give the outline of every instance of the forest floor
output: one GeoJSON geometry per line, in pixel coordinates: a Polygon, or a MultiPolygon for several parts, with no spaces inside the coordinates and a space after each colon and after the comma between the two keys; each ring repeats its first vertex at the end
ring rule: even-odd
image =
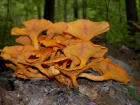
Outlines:
{"type": "MultiPolygon", "coordinates": [[[[85,78],[79,78],[77,79],[79,86],[78,90],[73,88],[69,90],[65,84],[58,83],[56,80],[49,81],[45,80],[23,80],[15,78],[12,77],[12,75],[13,71],[7,71],[7,69],[4,65],[5,62],[2,60],[0,60],[0,105],[140,105],[140,102],[138,101],[129,94],[127,87],[130,87],[134,89],[137,96],[140,97],[140,60],[138,57],[137,59],[137,54],[132,54],[131,51],[124,46],[121,46],[113,44],[105,44],[101,39],[97,40],[91,40],[95,43],[105,46],[109,49],[107,53],[106,52],[105,57],[110,58],[112,58],[112,62],[113,62],[119,65],[124,68],[129,76],[130,76],[131,80],[127,85],[124,84],[113,80],[101,81],[103,82],[92,81],[85,78]]],[[[97,73],[91,70],[87,70],[87,72],[91,72],[95,75],[97,73]]]]}

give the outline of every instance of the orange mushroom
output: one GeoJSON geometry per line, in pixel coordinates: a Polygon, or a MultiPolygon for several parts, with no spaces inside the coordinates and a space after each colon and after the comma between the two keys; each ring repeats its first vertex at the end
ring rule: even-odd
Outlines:
{"type": "Polygon", "coordinates": [[[43,19],[37,20],[38,19],[34,19],[24,22],[22,22],[26,28],[20,28],[16,27],[12,29],[11,34],[14,35],[29,35],[27,36],[22,36],[16,39],[15,41],[23,45],[18,45],[7,47],[7,46],[0,50],[1,53],[0,56],[6,60],[11,61],[11,63],[5,65],[15,71],[13,75],[20,78],[29,79],[36,79],[41,78],[49,80],[55,77],[60,83],[64,83],[70,87],[78,87],[78,84],[76,80],[79,77],[84,77],[93,80],[97,81],[101,81],[111,79],[126,83],[130,81],[130,77],[127,75],[125,70],[118,65],[111,62],[111,59],[108,58],[104,59],[104,54],[109,50],[105,47],[91,43],[89,40],[109,30],[109,24],[106,22],[93,22],[89,20],[80,19],[76,21],[68,23],[62,22],[56,23],[54,24],[48,20],[43,19]],[[88,69],[91,68],[96,71],[101,75],[97,76],[86,73],[83,72],[88,69]],[[47,30],[47,35],[38,36],[43,30],[47,30]],[[88,62],[89,58],[93,59],[89,64],[88,62]]]}
{"type": "Polygon", "coordinates": [[[38,19],[33,19],[25,22],[21,22],[25,25],[26,28],[21,28],[21,29],[17,27],[13,28],[11,32],[12,35],[28,35],[31,39],[36,50],[39,48],[37,47],[39,47],[37,38],[40,33],[45,30],[49,29],[52,24],[52,22],[48,20],[43,19],[37,20],[38,19]]]}
{"type": "Polygon", "coordinates": [[[48,69],[50,68],[43,68],[42,66],[42,62],[48,58],[49,58],[49,57],[52,51],[53,53],[53,51],[51,48],[50,50],[46,49],[44,52],[40,51],[37,51],[35,55],[39,54],[40,52],[41,56],[38,58],[34,59],[26,58],[26,57],[22,55],[18,56],[17,61],[18,62],[22,64],[28,65],[29,66],[33,66],[38,68],[40,72],[41,72],[47,76],[49,77],[48,69]]]}
{"type": "Polygon", "coordinates": [[[59,74],[61,72],[53,67],[55,66],[50,66],[50,68],[48,70],[49,77],[51,77],[51,78],[59,74]]]}
{"type": "Polygon", "coordinates": [[[93,22],[89,20],[79,19],[79,20],[72,22],[68,23],[68,29],[64,31],[64,33],[71,34],[71,35],[83,40],[90,40],[96,36],[97,36],[109,30],[110,27],[109,26],[108,22],[103,22],[105,21],[101,22],[93,22]]]}
{"type": "Polygon", "coordinates": [[[59,37],[61,38],[57,38],[56,41],[58,43],[66,46],[71,44],[72,43],[76,43],[82,41],[80,39],[76,39],[72,38],[72,39],[64,37],[59,37]]]}
{"type": "Polygon", "coordinates": [[[46,40],[41,40],[40,43],[41,43],[47,47],[58,47],[62,49],[65,47],[59,44],[55,42],[57,41],[54,39],[44,39],[46,40]]]}
{"type": "Polygon", "coordinates": [[[66,83],[64,84],[68,85],[68,88],[70,90],[69,88],[72,87],[73,87],[72,82],[69,77],[67,77],[63,74],[61,73],[55,76],[55,78],[56,78],[58,82],[62,83],[66,83]]]}
{"type": "Polygon", "coordinates": [[[32,73],[36,74],[39,73],[39,70],[31,67],[28,67],[27,70],[32,73]]]}
{"type": "Polygon", "coordinates": [[[12,58],[10,54],[4,53],[6,54],[1,54],[0,56],[4,59],[10,61],[16,65],[17,65],[17,59],[16,58],[12,58]]]}
{"type": "Polygon", "coordinates": [[[31,45],[32,43],[31,39],[29,37],[25,36],[20,36],[22,37],[17,38],[15,41],[23,45],[31,45]]]}
{"type": "Polygon", "coordinates": [[[79,76],[80,77],[85,77],[89,79],[97,81],[101,81],[111,79],[125,83],[128,83],[130,81],[130,77],[126,74],[126,72],[123,68],[118,65],[111,62],[110,63],[110,59],[104,59],[104,60],[100,62],[96,62],[91,65],[92,69],[96,71],[100,71],[101,70],[103,74],[104,75],[98,76],[96,76],[84,73],[79,76]]]}
{"type": "Polygon", "coordinates": [[[12,57],[16,57],[23,52],[29,51],[33,51],[36,49],[31,45],[24,45],[26,46],[18,45],[14,45],[16,46],[11,46],[7,47],[9,46],[3,47],[5,48],[0,51],[1,52],[5,54],[6,54],[6,53],[11,55],[12,57]]]}
{"type": "Polygon", "coordinates": [[[80,66],[70,69],[64,68],[56,66],[54,67],[59,70],[64,74],[68,76],[71,80],[74,87],[77,88],[78,88],[78,84],[76,80],[79,74],[80,74],[89,68],[91,67],[88,65],[82,65],[84,66],[80,66]]]}
{"type": "Polygon", "coordinates": [[[15,71],[17,70],[16,66],[13,64],[5,64],[6,66],[7,67],[15,71]]]}
{"type": "Polygon", "coordinates": [[[49,80],[46,76],[40,73],[32,73],[28,71],[25,69],[20,69],[26,77],[30,78],[41,79],[48,79],[49,80]]]}
{"type": "Polygon", "coordinates": [[[53,63],[53,65],[57,62],[59,62],[70,58],[68,57],[56,57],[47,61],[42,62],[42,64],[46,64],[49,65],[49,64],[53,63]]]}
{"type": "Polygon", "coordinates": [[[58,22],[60,23],[56,23],[51,26],[47,32],[47,34],[46,39],[50,39],[56,34],[63,34],[63,30],[66,30],[67,28],[67,23],[63,22],[58,22]],[[59,27],[59,28],[58,29],[58,27],[59,27]]]}
{"type": "Polygon", "coordinates": [[[103,56],[107,51],[108,49],[105,47],[101,47],[103,46],[93,44],[89,41],[81,41],[83,42],[79,42],[75,44],[72,44],[68,46],[64,49],[63,50],[66,56],[71,57],[71,56],[75,56],[79,58],[81,62],[80,66],[81,66],[85,65],[90,57],[97,58],[103,57],[103,56]]]}

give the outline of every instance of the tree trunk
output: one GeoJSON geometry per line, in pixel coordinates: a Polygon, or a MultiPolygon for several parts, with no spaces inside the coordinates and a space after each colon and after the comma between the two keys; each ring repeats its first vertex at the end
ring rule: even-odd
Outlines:
{"type": "MultiPolygon", "coordinates": [[[[140,10],[140,0],[139,1],[139,12],[140,10]]],[[[140,16],[140,11],[139,13],[139,18],[140,16]]]]}
{"type": "Polygon", "coordinates": [[[121,1],[119,0],[119,9],[120,19],[120,23],[122,23],[122,19],[121,12],[121,1]]]}
{"type": "MultiPolygon", "coordinates": [[[[24,3],[25,7],[27,10],[29,3],[28,5],[28,0],[26,0],[25,5],[24,3]]],[[[28,18],[28,11],[26,10],[26,15],[25,14],[26,20],[27,22],[28,18]]]]}
{"type": "Polygon", "coordinates": [[[83,19],[86,19],[87,11],[87,1],[83,0],[82,1],[82,11],[83,19]]]}
{"type": "Polygon", "coordinates": [[[41,19],[41,9],[38,3],[37,7],[38,13],[38,19],[41,19]]]}
{"type": "Polygon", "coordinates": [[[10,16],[10,10],[9,6],[10,4],[10,0],[7,0],[7,11],[6,18],[4,22],[3,28],[6,28],[4,29],[3,34],[4,35],[6,35],[6,30],[5,29],[7,29],[8,25],[8,23],[10,16]]]}
{"type": "Polygon", "coordinates": [[[130,26],[129,31],[132,32],[128,34],[131,35],[135,35],[135,30],[136,29],[132,28],[132,20],[134,22],[138,22],[138,15],[136,5],[136,0],[125,0],[126,10],[127,20],[128,22],[126,23],[130,26]],[[131,21],[131,22],[130,23],[130,21],[131,21]]]}
{"type": "Polygon", "coordinates": [[[58,23],[61,19],[61,7],[60,9],[61,5],[60,0],[57,0],[57,14],[58,18],[57,16],[57,21],[58,23]]]}
{"type": "Polygon", "coordinates": [[[106,1],[108,0],[105,0],[106,6],[106,21],[108,21],[109,10],[110,0],[106,1]]]}
{"type": "MultiPolygon", "coordinates": [[[[110,0],[106,1],[108,0],[105,0],[106,8],[106,21],[108,22],[109,10],[110,0]]],[[[105,37],[104,35],[105,38],[105,42],[107,39],[107,35],[105,31],[105,37]]]]}
{"type": "Polygon", "coordinates": [[[65,0],[64,9],[64,22],[66,22],[67,18],[67,8],[66,10],[67,4],[67,0],[65,0]]]}
{"type": "Polygon", "coordinates": [[[49,20],[53,22],[54,22],[54,5],[55,1],[53,0],[45,0],[45,4],[44,13],[44,19],[49,20]]]}
{"type": "Polygon", "coordinates": [[[78,18],[78,6],[77,8],[78,4],[77,6],[77,0],[74,0],[74,4],[73,2],[74,6],[74,18],[78,18]]]}

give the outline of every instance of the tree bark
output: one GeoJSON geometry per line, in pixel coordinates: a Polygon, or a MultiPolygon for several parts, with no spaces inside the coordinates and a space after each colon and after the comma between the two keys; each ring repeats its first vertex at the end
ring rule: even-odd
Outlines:
{"type": "Polygon", "coordinates": [[[67,5],[67,0],[65,0],[64,9],[64,22],[66,22],[67,18],[67,7],[66,9],[67,5]]]}
{"type": "Polygon", "coordinates": [[[6,35],[6,30],[5,29],[7,29],[8,25],[8,23],[10,16],[10,7],[9,9],[10,4],[10,0],[7,0],[7,12],[6,17],[4,23],[3,28],[5,28],[4,31],[3,30],[3,35],[6,35]]]}
{"type": "Polygon", "coordinates": [[[119,9],[120,19],[120,23],[122,23],[121,11],[121,1],[119,0],[119,9]]]}
{"type": "Polygon", "coordinates": [[[74,4],[73,2],[74,6],[74,18],[78,18],[78,6],[77,8],[78,4],[77,6],[77,0],[74,0],[74,4]]]}
{"type": "Polygon", "coordinates": [[[41,19],[41,9],[38,3],[37,7],[38,13],[38,19],[41,19]]]}
{"type": "Polygon", "coordinates": [[[135,35],[135,30],[136,29],[132,28],[132,20],[134,22],[138,22],[138,15],[136,5],[136,0],[125,0],[126,10],[127,20],[128,22],[126,23],[130,26],[129,31],[132,32],[128,34],[131,35],[135,35]],[[130,23],[130,21],[131,21],[131,22],[130,23]]]}
{"type": "MultiPolygon", "coordinates": [[[[28,8],[28,0],[26,0],[25,5],[24,3],[26,9],[27,8],[28,8]]],[[[27,22],[28,18],[28,11],[26,10],[26,16],[25,14],[26,20],[27,22]]]]}
{"type": "Polygon", "coordinates": [[[87,11],[87,1],[83,0],[82,1],[82,11],[83,19],[86,19],[87,11]]]}
{"type": "Polygon", "coordinates": [[[57,21],[58,23],[61,19],[61,7],[60,9],[61,5],[60,0],[57,0],[57,14],[58,18],[57,16],[57,21]]]}
{"type": "MultiPolygon", "coordinates": [[[[106,21],[108,22],[109,21],[108,18],[109,14],[109,10],[110,0],[106,1],[108,0],[105,0],[106,8],[106,21]]],[[[107,35],[105,31],[105,42],[107,39],[107,35]]]]}
{"type": "Polygon", "coordinates": [[[106,6],[106,12],[107,10],[106,15],[106,21],[108,21],[109,10],[110,0],[106,1],[108,0],[105,0],[106,6]]]}
{"type": "Polygon", "coordinates": [[[53,0],[45,0],[45,4],[44,13],[44,19],[49,20],[53,22],[54,22],[54,5],[55,1],[53,0]]]}

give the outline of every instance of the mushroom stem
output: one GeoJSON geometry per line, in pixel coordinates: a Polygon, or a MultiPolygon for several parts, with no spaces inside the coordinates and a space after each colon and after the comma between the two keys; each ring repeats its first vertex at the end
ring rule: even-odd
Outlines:
{"type": "Polygon", "coordinates": [[[60,57],[61,52],[59,51],[57,51],[56,57],[60,57]]]}
{"type": "Polygon", "coordinates": [[[36,65],[36,66],[39,70],[39,71],[43,73],[48,77],[49,77],[49,75],[48,70],[42,67],[42,65],[36,65]]]}
{"type": "Polygon", "coordinates": [[[29,67],[27,69],[32,73],[36,74],[40,72],[36,69],[33,69],[29,67]]]}
{"type": "Polygon", "coordinates": [[[75,68],[76,64],[75,65],[74,61],[72,61],[70,66],[70,70],[71,68],[75,68]]]}
{"type": "Polygon", "coordinates": [[[51,78],[59,74],[61,72],[53,67],[55,66],[50,66],[50,68],[48,70],[49,77],[51,78]]]}
{"type": "Polygon", "coordinates": [[[105,80],[103,75],[101,76],[97,76],[85,73],[83,73],[78,76],[80,77],[84,77],[91,80],[97,81],[101,81],[105,80]]]}
{"type": "Polygon", "coordinates": [[[50,60],[54,58],[56,54],[56,52],[53,52],[50,57],[50,60]]]}
{"type": "Polygon", "coordinates": [[[74,87],[77,88],[78,88],[79,85],[78,84],[76,80],[76,76],[72,76],[71,79],[74,87]]]}
{"type": "Polygon", "coordinates": [[[66,68],[68,61],[69,60],[64,60],[63,63],[62,67],[65,68],[66,68]]]}
{"type": "Polygon", "coordinates": [[[39,46],[37,38],[33,39],[35,40],[32,40],[34,46],[37,51],[39,47],[39,46]]]}

